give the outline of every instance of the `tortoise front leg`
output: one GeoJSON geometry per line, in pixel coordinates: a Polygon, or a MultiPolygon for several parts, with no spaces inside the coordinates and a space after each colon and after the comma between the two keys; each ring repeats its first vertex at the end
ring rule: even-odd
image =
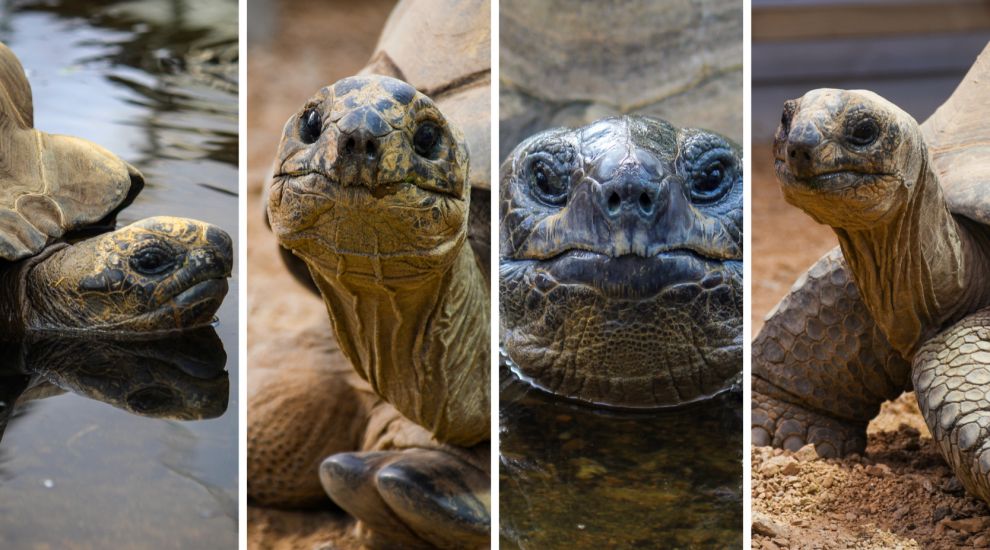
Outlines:
{"type": "Polygon", "coordinates": [[[990,503],[990,307],[972,314],[942,332],[924,344],[914,358],[912,375],[920,408],[943,457],[970,494],[990,503]]]}
{"type": "Polygon", "coordinates": [[[320,467],[320,477],[327,492],[339,506],[360,520],[366,544],[374,548],[487,548],[490,530],[490,516],[489,475],[462,459],[440,449],[415,448],[398,451],[379,451],[355,453],[342,453],[329,457],[320,467]]]}
{"type": "Polygon", "coordinates": [[[909,387],[910,366],[890,346],[867,310],[839,249],[835,248],[813,265],[776,307],[753,343],[753,402],[752,424],[753,444],[795,449],[812,442],[821,456],[838,456],[865,450],[867,424],[878,412],[882,402],[896,397],[909,387]]]}

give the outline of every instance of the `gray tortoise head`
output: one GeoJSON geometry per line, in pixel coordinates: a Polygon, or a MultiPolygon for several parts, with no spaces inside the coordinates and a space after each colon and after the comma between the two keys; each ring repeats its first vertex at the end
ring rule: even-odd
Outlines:
{"type": "Polygon", "coordinates": [[[678,129],[661,120],[645,117],[608,118],[582,128],[548,130],[519,145],[501,167],[500,308],[505,351],[524,377],[556,394],[598,404],[634,408],[676,405],[708,397],[728,387],[741,371],[742,257],[742,163],[738,147],[717,134],[697,129],[678,129]]]}

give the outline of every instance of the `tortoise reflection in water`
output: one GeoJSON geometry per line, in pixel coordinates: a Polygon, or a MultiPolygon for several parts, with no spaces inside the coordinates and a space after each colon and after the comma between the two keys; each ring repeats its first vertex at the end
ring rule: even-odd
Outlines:
{"type": "Polygon", "coordinates": [[[225,369],[226,357],[221,341],[212,328],[208,327],[153,339],[114,338],[102,337],[30,336],[20,341],[0,343],[0,386],[5,394],[0,397],[0,435],[16,408],[28,402],[69,392],[105,403],[140,416],[178,420],[198,420],[220,417],[226,410],[229,399],[229,380],[225,369]]]}

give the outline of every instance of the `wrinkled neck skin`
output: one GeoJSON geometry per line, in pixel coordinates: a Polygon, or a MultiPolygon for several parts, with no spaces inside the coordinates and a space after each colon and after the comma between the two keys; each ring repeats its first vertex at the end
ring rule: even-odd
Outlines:
{"type": "Polygon", "coordinates": [[[11,340],[18,339],[31,330],[32,326],[33,310],[30,303],[28,288],[32,283],[30,275],[33,269],[57,252],[68,245],[62,244],[50,246],[34,257],[14,263],[0,262],[0,340],[11,340]]]}
{"type": "Polygon", "coordinates": [[[910,197],[893,216],[871,228],[863,230],[850,230],[834,227],[845,258],[852,270],[866,305],[894,348],[909,361],[922,344],[947,324],[956,321],[967,313],[990,303],[990,290],[982,279],[990,268],[986,255],[979,250],[990,250],[990,238],[974,223],[950,214],[937,178],[927,161],[922,163],[910,197]]]}
{"type": "MultiPolygon", "coordinates": [[[[477,266],[471,247],[462,242],[450,266],[435,271],[396,279],[377,279],[363,275],[348,274],[348,262],[361,259],[333,255],[317,264],[310,262],[310,270],[323,296],[341,348],[359,373],[377,393],[411,420],[429,430],[441,442],[469,446],[489,438],[489,301],[486,282],[477,266]]],[[[389,261],[383,257],[372,261],[389,261]]]]}

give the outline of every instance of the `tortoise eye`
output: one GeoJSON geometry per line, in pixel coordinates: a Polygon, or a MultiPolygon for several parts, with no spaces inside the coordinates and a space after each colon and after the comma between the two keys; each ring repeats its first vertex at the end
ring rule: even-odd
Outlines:
{"type": "Polygon", "coordinates": [[[319,137],[322,131],[322,121],[318,112],[314,109],[309,109],[303,113],[300,119],[300,123],[299,132],[300,138],[304,143],[309,144],[315,143],[319,137]]]}
{"type": "Polygon", "coordinates": [[[134,254],[131,258],[129,262],[132,268],[139,273],[146,275],[155,275],[163,273],[171,269],[174,263],[173,255],[161,248],[156,246],[149,246],[134,254]]]}
{"type": "Polygon", "coordinates": [[[879,125],[871,118],[866,118],[856,123],[848,133],[847,140],[852,144],[860,147],[869,145],[876,141],[880,133],[879,125]]]}
{"type": "Polygon", "coordinates": [[[417,154],[424,157],[431,158],[435,157],[437,144],[439,143],[441,135],[440,129],[434,122],[425,122],[417,128],[413,137],[413,145],[417,154]]]}
{"type": "Polygon", "coordinates": [[[738,162],[732,150],[720,144],[716,143],[713,148],[692,159],[686,161],[686,187],[690,200],[697,204],[710,204],[720,201],[734,186],[739,171],[738,162]]]}
{"type": "Polygon", "coordinates": [[[546,161],[542,160],[537,160],[531,166],[530,170],[531,178],[537,198],[546,204],[552,206],[561,206],[566,202],[568,189],[566,181],[558,175],[546,161]]]}

